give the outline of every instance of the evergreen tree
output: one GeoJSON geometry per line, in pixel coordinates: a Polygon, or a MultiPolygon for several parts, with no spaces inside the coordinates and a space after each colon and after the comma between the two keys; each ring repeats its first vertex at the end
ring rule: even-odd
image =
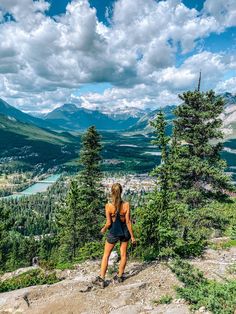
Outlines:
{"type": "Polygon", "coordinates": [[[58,234],[60,246],[60,260],[65,261],[72,261],[76,255],[76,251],[79,245],[79,240],[78,227],[79,223],[78,208],[78,203],[79,199],[78,194],[79,194],[78,185],[77,181],[75,179],[70,182],[69,190],[64,205],[61,207],[57,216],[57,223],[59,231],[59,236],[58,234]]]}
{"type": "Polygon", "coordinates": [[[100,239],[101,219],[103,219],[104,205],[104,196],[101,185],[102,173],[100,167],[101,157],[100,153],[102,148],[100,142],[100,136],[93,125],[91,126],[82,137],[82,145],[80,153],[80,164],[83,168],[79,173],[71,182],[64,206],[60,209],[57,215],[57,221],[59,232],[58,236],[60,245],[61,255],[61,260],[65,261],[68,260],[72,261],[76,256],[79,248],[83,247],[86,243],[100,239]]]}
{"type": "Polygon", "coordinates": [[[174,194],[172,191],[172,179],[170,157],[170,138],[166,134],[166,130],[167,124],[163,112],[160,112],[154,120],[150,122],[151,126],[154,128],[155,140],[151,141],[151,143],[157,146],[161,151],[161,163],[150,173],[157,178],[154,190],[148,194],[145,204],[141,207],[137,209],[137,216],[139,237],[141,253],[144,259],[151,259],[164,256],[171,256],[176,254],[177,241],[180,236],[181,229],[177,228],[178,224],[178,219],[183,216],[184,206],[176,204],[174,201],[174,194]]]}
{"type": "Polygon", "coordinates": [[[222,121],[219,116],[223,112],[224,102],[221,97],[216,97],[214,92],[211,90],[207,92],[189,91],[178,96],[184,101],[174,111],[175,114],[173,135],[176,140],[178,149],[175,152],[175,163],[172,159],[173,169],[173,173],[177,174],[175,177],[175,184],[177,189],[180,193],[179,197],[185,200],[191,208],[196,208],[213,199],[217,199],[224,198],[224,191],[234,189],[230,183],[230,179],[224,172],[227,163],[221,159],[220,152],[222,148],[222,143],[218,141],[224,137],[220,128],[222,125],[222,121]]]}
{"type": "Polygon", "coordinates": [[[152,144],[157,146],[161,151],[161,164],[157,166],[151,171],[151,175],[157,177],[157,181],[158,187],[162,195],[164,203],[164,207],[167,204],[168,192],[170,188],[171,184],[171,175],[170,177],[171,172],[169,160],[169,146],[170,138],[166,133],[167,122],[165,121],[165,117],[163,112],[161,110],[159,113],[153,121],[150,121],[150,125],[154,128],[155,140],[150,141],[152,144]]]}
{"type": "Polygon", "coordinates": [[[0,270],[4,270],[6,262],[7,262],[9,247],[9,228],[11,227],[10,218],[10,210],[3,205],[3,203],[0,203],[0,270]]]}
{"type": "Polygon", "coordinates": [[[102,176],[101,167],[101,163],[102,159],[101,154],[102,147],[100,142],[101,138],[100,134],[96,130],[95,126],[90,126],[82,139],[82,146],[80,154],[80,163],[83,167],[78,176],[79,192],[79,203],[78,201],[79,218],[81,222],[81,228],[80,232],[84,244],[89,241],[98,240],[100,237],[101,220],[103,220],[105,197],[101,183],[102,176]]]}

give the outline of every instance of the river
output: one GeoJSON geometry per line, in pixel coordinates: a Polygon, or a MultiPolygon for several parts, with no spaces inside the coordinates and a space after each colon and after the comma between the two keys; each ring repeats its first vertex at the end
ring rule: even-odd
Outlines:
{"type": "Polygon", "coordinates": [[[16,194],[11,195],[4,197],[2,197],[2,199],[13,198],[18,198],[24,196],[33,195],[40,192],[46,192],[48,188],[49,187],[53,184],[60,178],[61,174],[55,174],[47,177],[45,179],[38,182],[30,186],[24,190],[16,194]]]}

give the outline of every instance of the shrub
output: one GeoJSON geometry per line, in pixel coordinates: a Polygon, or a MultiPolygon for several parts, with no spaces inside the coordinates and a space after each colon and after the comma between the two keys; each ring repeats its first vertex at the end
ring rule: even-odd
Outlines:
{"type": "Polygon", "coordinates": [[[214,280],[209,280],[204,277],[202,272],[194,267],[188,263],[178,259],[170,266],[173,272],[177,275],[178,279],[184,283],[184,287],[180,287],[176,288],[179,296],[189,302],[194,310],[196,310],[203,306],[208,310],[215,314],[233,314],[236,308],[236,280],[229,281],[225,283],[217,282],[214,280]]]}
{"type": "Polygon", "coordinates": [[[169,295],[166,295],[162,296],[159,300],[155,300],[152,302],[156,305],[163,304],[170,304],[172,302],[173,298],[173,297],[169,295]]]}
{"type": "Polygon", "coordinates": [[[4,292],[22,288],[35,285],[50,284],[56,283],[57,282],[61,280],[56,277],[56,276],[55,272],[48,274],[43,271],[44,270],[38,269],[34,269],[29,271],[12,278],[2,281],[0,281],[0,292],[4,292]]]}
{"type": "Polygon", "coordinates": [[[86,260],[93,259],[101,258],[103,253],[104,247],[104,243],[101,241],[93,241],[95,242],[90,242],[86,243],[83,247],[79,248],[77,252],[77,256],[75,259],[75,261],[81,262],[86,260]]]}

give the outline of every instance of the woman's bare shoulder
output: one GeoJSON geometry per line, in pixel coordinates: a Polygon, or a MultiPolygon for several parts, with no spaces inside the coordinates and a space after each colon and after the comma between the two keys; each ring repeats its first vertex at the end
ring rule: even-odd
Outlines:
{"type": "Polygon", "coordinates": [[[127,208],[128,210],[130,206],[130,202],[128,201],[123,201],[124,208],[127,210],[127,208]]]}

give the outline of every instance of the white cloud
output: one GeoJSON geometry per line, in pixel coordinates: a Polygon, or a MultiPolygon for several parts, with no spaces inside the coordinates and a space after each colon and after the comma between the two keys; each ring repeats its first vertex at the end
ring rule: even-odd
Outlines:
{"type": "Polygon", "coordinates": [[[233,77],[224,81],[220,81],[217,85],[216,87],[216,91],[220,93],[227,92],[225,91],[232,93],[232,94],[236,94],[236,76],[233,77]]]}
{"type": "Polygon", "coordinates": [[[221,32],[227,27],[234,25],[235,9],[235,1],[231,0],[220,1],[216,0],[207,0],[201,13],[194,9],[189,9],[179,0],[156,1],[152,0],[116,0],[110,19],[111,25],[108,27],[97,20],[95,9],[91,8],[87,0],[75,0],[68,4],[65,13],[52,19],[44,13],[49,7],[49,3],[44,0],[37,1],[29,0],[1,0],[0,7],[0,21],[6,13],[10,13],[15,20],[0,24],[0,89],[1,95],[14,104],[26,110],[40,106],[45,110],[72,99],[76,100],[72,94],[84,83],[107,82],[113,83],[114,87],[101,94],[91,93],[81,98],[86,107],[104,106],[126,106],[151,107],[162,102],[166,104],[173,103],[177,93],[188,88],[194,88],[197,81],[199,70],[202,69],[205,87],[215,87],[226,70],[235,66],[235,58],[221,53],[212,53],[204,51],[191,56],[177,68],[175,64],[176,52],[181,54],[190,53],[196,45],[198,39],[206,37],[213,32],[221,32]]]}
{"type": "Polygon", "coordinates": [[[210,15],[216,19],[219,23],[221,26],[221,28],[228,27],[236,26],[236,1],[234,0],[224,0],[226,1],[218,0],[206,0],[204,4],[204,11],[205,13],[210,15]]]}

